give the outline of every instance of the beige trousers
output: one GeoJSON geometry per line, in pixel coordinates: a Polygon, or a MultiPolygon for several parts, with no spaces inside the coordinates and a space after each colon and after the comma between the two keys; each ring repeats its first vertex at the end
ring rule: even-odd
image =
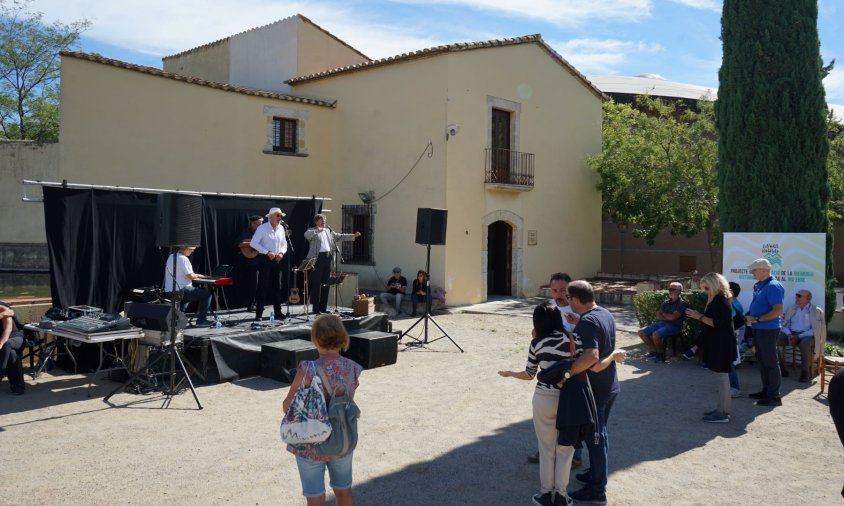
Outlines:
{"type": "Polygon", "coordinates": [[[533,421],[538,443],[540,480],[540,492],[545,493],[555,490],[559,493],[567,496],[567,487],[569,480],[571,463],[575,447],[558,445],[557,440],[556,418],[559,396],[559,390],[549,390],[535,389],[532,403],[533,411],[533,421]]]}

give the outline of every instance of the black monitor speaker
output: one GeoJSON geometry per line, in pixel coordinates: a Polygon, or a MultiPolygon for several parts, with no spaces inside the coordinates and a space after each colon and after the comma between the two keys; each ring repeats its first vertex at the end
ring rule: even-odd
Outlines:
{"type": "Polygon", "coordinates": [[[446,240],[447,216],[448,211],[444,209],[424,208],[418,208],[417,215],[416,244],[446,245],[446,240]]]}
{"type": "MultiPolygon", "coordinates": [[[[127,315],[132,325],[146,330],[169,331],[171,319],[171,304],[166,304],[132,303],[127,310],[127,315]]],[[[176,322],[177,330],[183,329],[187,324],[187,318],[183,312],[176,308],[176,322]]]]}
{"type": "Polygon", "coordinates": [[[200,246],[201,242],[201,218],[203,202],[202,197],[197,195],[170,193],[163,193],[158,195],[158,225],[156,245],[162,247],[200,246]]]}

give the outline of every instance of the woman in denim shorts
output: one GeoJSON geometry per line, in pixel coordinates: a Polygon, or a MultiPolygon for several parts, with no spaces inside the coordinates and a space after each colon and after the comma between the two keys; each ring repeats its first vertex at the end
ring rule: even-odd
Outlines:
{"type": "MultiPolygon", "coordinates": [[[[315,320],[311,330],[311,340],[319,352],[319,360],[309,363],[301,363],[283,404],[285,413],[303,380],[308,386],[313,378],[317,365],[321,366],[328,380],[328,385],[323,384],[324,393],[328,396],[340,387],[351,385],[352,391],[348,394],[353,397],[357,387],[362,367],[353,361],[340,356],[340,352],[349,349],[349,337],[340,319],[334,315],[322,315],[315,320]]],[[[318,455],[314,448],[314,444],[288,445],[287,450],[295,455],[304,495],[309,506],[320,506],[326,504],[324,477],[327,468],[330,479],[330,485],[334,492],[337,506],[349,506],[353,505],[352,490],[352,471],[353,451],[344,455],[327,457],[318,455]]]]}

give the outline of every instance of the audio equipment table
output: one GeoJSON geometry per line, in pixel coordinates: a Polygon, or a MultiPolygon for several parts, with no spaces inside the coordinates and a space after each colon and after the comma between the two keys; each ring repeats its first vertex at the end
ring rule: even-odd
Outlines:
{"type": "Polygon", "coordinates": [[[64,330],[57,327],[48,331],[46,331],[58,337],[83,342],[99,344],[99,363],[97,368],[91,377],[87,390],[88,397],[90,397],[92,384],[99,374],[119,370],[123,370],[130,374],[132,373],[126,363],[125,342],[128,340],[138,339],[144,336],[143,330],[138,328],[132,327],[128,329],[101,332],[93,334],[86,334],[64,330]],[[114,366],[104,369],[102,369],[104,356],[110,356],[114,361],[114,366]],[[104,344],[108,342],[114,343],[112,350],[105,350],[104,344]],[[120,341],[120,352],[117,351],[117,341],[120,341]]]}

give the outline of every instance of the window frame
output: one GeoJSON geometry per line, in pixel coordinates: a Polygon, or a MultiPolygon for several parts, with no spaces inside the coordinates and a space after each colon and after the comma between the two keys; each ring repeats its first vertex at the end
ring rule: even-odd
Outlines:
{"type": "Polygon", "coordinates": [[[342,227],[343,233],[361,232],[362,236],[353,241],[342,241],[343,264],[372,266],[376,265],[374,248],[375,244],[375,222],[376,206],[369,204],[358,204],[354,205],[341,205],[342,227]],[[360,220],[354,218],[365,218],[366,222],[363,226],[364,230],[360,230],[360,220]],[[363,250],[363,255],[354,253],[363,250]]]}
{"type": "Polygon", "coordinates": [[[272,143],[272,151],[283,153],[297,153],[298,149],[298,119],[279,116],[274,116],[272,119],[273,126],[272,143]],[[287,137],[286,133],[289,133],[291,140],[290,145],[286,145],[285,141],[287,137]]]}

